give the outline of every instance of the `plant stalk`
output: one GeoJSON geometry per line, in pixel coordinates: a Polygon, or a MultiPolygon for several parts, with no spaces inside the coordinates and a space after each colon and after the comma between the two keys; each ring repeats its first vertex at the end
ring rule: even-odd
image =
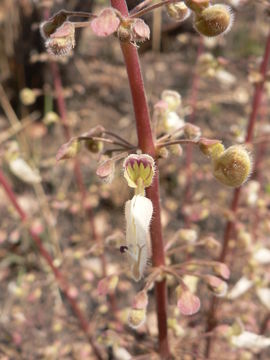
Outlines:
{"type": "MultiPolygon", "coordinates": [[[[257,117],[261,103],[264,88],[264,84],[266,80],[268,65],[270,57],[270,29],[268,35],[266,43],[264,54],[260,68],[260,73],[262,77],[262,81],[256,84],[254,94],[252,106],[252,110],[250,115],[247,127],[247,131],[245,139],[245,143],[247,144],[251,143],[252,140],[257,117]]],[[[235,224],[234,220],[229,220],[226,225],[224,233],[223,245],[221,251],[218,261],[225,262],[227,256],[232,233],[233,233],[235,224]]],[[[216,315],[218,307],[218,300],[213,297],[211,302],[210,309],[208,314],[207,327],[206,331],[209,332],[216,326],[217,322],[216,315]]],[[[230,208],[233,214],[236,215],[239,203],[241,191],[241,187],[234,190],[231,206],[230,208]]],[[[205,354],[205,358],[209,359],[210,357],[212,341],[210,336],[207,340],[205,354]]]]}
{"type": "MultiPolygon", "coordinates": [[[[156,158],[156,152],[151,125],[149,112],[140,65],[137,49],[131,43],[121,43],[121,47],[127,71],[132,98],[135,116],[139,147],[142,151],[156,158]]],[[[164,246],[163,242],[160,212],[159,177],[158,166],[151,186],[146,191],[147,196],[152,202],[154,211],[154,215],[152,220],[150,229],[152,248],[152,259],[154,268],[165,264],[164,246]]],[[[168,359],[170,355],[168,339],[167,320],[167,302],[166,279],[159,282],[155,282],[155,292],[157,311],[159,338],[159,352],[162,359],[168,359]]],[[[112,6],[119,11],[124,16],[128,16],[128,10],[125,0],[111,0],[112,6]]]]}

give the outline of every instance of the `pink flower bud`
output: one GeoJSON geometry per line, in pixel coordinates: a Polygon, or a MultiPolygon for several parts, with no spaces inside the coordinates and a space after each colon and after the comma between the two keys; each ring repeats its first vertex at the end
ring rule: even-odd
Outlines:
{"type": "Polygon", "coordinates": [[[134,300],[133,298],[132,307],[134,309],[146,309],[148,304],[148,299],[147,292],[143,290],[136,294],[134,300]]]}
{"type": "Polygon", "coordinates": [[[176,290],[177,291],[178,299],[177,306],[182,314],[185,315],[191,315],[195,314],[199,311],[200,307],[200,299],[189,291],[188,289],[184,289],[180,286],[178,286],[176,290]]]}
{"type": "Polygon", "coordinates": [[[120,24],[120,20],[113,9],[111,8],[107,8],[103,10],[102,10],[98,17],[94,19],[91,23],[91,27],[93,31],[97,36],[104,37],[108,36],[116,32],[120,24]]]}

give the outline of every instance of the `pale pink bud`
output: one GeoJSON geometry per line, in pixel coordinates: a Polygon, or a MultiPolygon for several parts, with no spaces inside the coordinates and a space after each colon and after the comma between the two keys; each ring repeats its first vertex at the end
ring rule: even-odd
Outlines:
{"type": "Polygon", "coordinates": [[[180,285],[176,290],[179,297],[178,298],[177,306],[182,314],[185,315],[191,315],[195,314],[199,311],[200,307],[200,299],[195,295],[191,293],[188,289],[183,289],[180,285]]]}
{"type": "Polygon", "coordinates": [[[103,10],[102,10],[98,17],[94,19],[91,23],[91,27],[93,31],[97,36],[104,37],[108,36],[116,32],[120,24],[120,20],[113,9],[111,8],[107,8],[103,10]]]}
{"type": "Polygon", "coordinates": [[[134,309],[146,309],[148,304],[148,299],[147,292],[143,290],[136,294],[134,300],[133,298],[132,307],[134,309]]]}

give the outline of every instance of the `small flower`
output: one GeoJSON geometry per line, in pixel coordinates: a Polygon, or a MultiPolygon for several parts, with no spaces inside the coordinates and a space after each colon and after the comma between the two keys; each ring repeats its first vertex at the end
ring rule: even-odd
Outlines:
{"type": "Polygon", "coordinates": [[[137,190],[144,190],[144,188],[149,187],[152,183],[155,171],[155,167],[154,160],[151,156],[144,154],[141,155],[131,154],[125,160],[123,164],[124,170],[124,176],[127,181],[129,186],[133,188],[140,188],[137,190]]]}
{"type": "Polygon", "coordinates": [[[185,0],[185,2],[186,6],[190,8],[193,11],[197,13],[199,13],[204,9],[210,6],[210,0],[185,0]]]}
{"type": "Polygon", "coordinates": [[[180,106],[182,102],[181,97],[181,96],[178,92],[171,90],[164,90],[161,95],[161,99],[164,101],[168,104],[168,110],[171,111],[177,111],[180,106]]]}
{"type": "Polygon", "coordinates": [[[31,105],[35,103],[36,99],[36,95],[34,91],[32,89],[28,88],[23,88],[20,92],[20,99],[23,104],[27,106],[27,105],[31,105]]]}
{"type": "Polygon", "coordinates": [[[131,275],[135,281],[139,281],[143,276],[147,261],[148,254],[148,250],[147,241],[150,223],[152,217],[153,209],[152,202],[147,198],[143,196],[139,195],[135,195],[131,200],[127,201],[125,207],[126,229],[126,240],[127,248],[124,252],[128,254],[131,270],[131,275]]]}

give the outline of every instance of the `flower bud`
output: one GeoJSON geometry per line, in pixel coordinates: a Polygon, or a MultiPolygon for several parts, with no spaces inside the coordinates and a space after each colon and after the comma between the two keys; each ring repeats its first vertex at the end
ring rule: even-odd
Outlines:
{"type": "Polygon", "coordinates": [[[224,147],[219,140],[215,140],[203,138],[200,138],[199,143],[199,147],[203,154],[207,156],[216,157],[223,152],[225,148],[224,147]]]}
{"type": "Polygon", "coordinates": [[[200,307],[200,299],[187,289],[183,289],[181,285],[176,288],[176,291],[178,299],[177,306],[182,314],[185,315],[191,315],[195,314],[199,311],[200,307]]]}
{"type": "Polygon", "coordinates": [[[230,277],[230,271],[228,267],[225,263],[217,263],[213,268],[214,271],[217,275],[222,277],[223,279],[228,280],[230,277]]]}
{"type": "Polygon", "coordinates": [[[50,112],[47,112],[42,120],[45,125],[49,126],[49,125],[57,123],[59,121],[59,117],[58,114],[53,111],[48,111],[50,112]]]}
{"type": "Polygon", "coordinates": [[[190,123],[186,123],[184,127],[184,133],[187,138],[190,139],[196,140],[200,138],[201,134],[201,129],[197,126],[194,125],[190,123]]]}
{"type": "Polygon", "coordinates": [[[143,42],[149,39],[150,39],[150,29],[148,25],[141,19],[137,18],[131,25],[131,27],[132,41],[137,42],[143,42]]]}
{"type": "Polygon", "coordinates": [[[115,169],[115,162],[113,159],[110,159],[106,160],[99,165],[96,171],[97,176],[105,182],[107,183],[111,183],[114,177],[115,169]]]}
{"type": "Polygon", "coordinates": [[[199,13],[204,9],[210,6],[210,0],[185,0],[185,2],[186,6],[190,8],[193,11],[197,13],[199,13]]]}
{"type": "Polygon", "coordinates": [[[161,95],[161,99],[167,103],[168,105],[168,110],[171,111],[176,111],[179,107],[181,105],[182,99],[181,101],[181,96],[178,92],[171,90],[164,90],[161,95]]]}
{"type": "Polygon", "coordinates": [[[99,295],[105,295],[114,293],[115,290],[117,286],[119,278],[115,275],[114,275],[103,278],[99,281],[97,289],[99,295]]]}
{"type": "Polygon", "coordinates": [[[133,299],[132,306],[133,309],[146,309],[148,304],[148,299],[147,292],[143,290],[141,291],[135,295],[135,298],[133,299]]]}
{"type": "Polygon", "coordinates": [[[20,99],[23,105],[31,105],[35,103],[36,99],[36,95],[34,91],[32,89],[28,88],[25,88],[20,91],[20,99]]]}
{"type": "Polygon", "coordinates": [[[218,277],[211,275],[206,275],[205,278],[205,280],[210,290],[218,297],[222,297],[226,295],[227,294],[228,286],[226,282],[222,280],[218,277]]]}
{"type": "Polygon", "coordinates": [[[132,308],[129,313],[128,316],[128,323],[131,328],[136,329],[142,325],[143,325],[146,319],[146,310],[144,309],[134,309],[132,308]]]}
{"type": "Polygon", "coordinates": [[[94,140],[93,139],[89,139],[85,141],[85,146],[88,151],[94,153],[98,153],[102,151],[103,149],[103,142],[94,140]]]}
{"type": "Polygon", "coordinates": [[[212,158],[213,172],[214,176],[223,184],[233,187],[238,187],[242,185],[246,181],[250,174],[252,169],[252,162],[249,154],[247,150],[243,146],[239,145],[235,145],[230,147],[218,156],[212,158]]]}
{"type": "Polygon", "coordinates": [[[202,11],[196,15],[195,19],[194,24],[195,29],[201,34],[208,37],[213,37],[218,36],[225,33],[229,31],[232,25],[233,21],[233,15],[231,11],[231,8],[225,5],[221,4],[215,4],[217,5],[210,6],[206,8],[202,11]]]}
{"type": "Polygon", "coordinates": [[[58,28],[57,28],[55,32],[50,35],[45,44],[46,47],[49,53],[53,55],[60,56],[68,55],[74,47],[75,45],[75,28],[73,23],[66,21],[58,28]]]}
{"type": "Polygon", "coordinates": [[[166,6],[167,13],[170,18],[176,21],[178,21],[180,22],[185,20],[190,16],[191,12],[189,8],[186,5],[184,1],[180,1],[180,2],[168,4],[166,6]]]}
{"type": "Polygon", "coordinates": [[[127,181],[129,186],[133,188],[141,187],[145,188],[151,186],[155,171],[155,165],[154,160],[151,156],[144,154],[139,155],[131,154],[125,160],[123,165],[124,169],[124,176],[127,181]]]}
{"type": "Polygon", "coordinates": [[[74,137],[73,137],[66,143],[61,146],[58,151],[56,155],[56,160],[58,161],[60,160],[73,158],[79,153],[81,146],[81,145],[78,139],[74,137]]]}

